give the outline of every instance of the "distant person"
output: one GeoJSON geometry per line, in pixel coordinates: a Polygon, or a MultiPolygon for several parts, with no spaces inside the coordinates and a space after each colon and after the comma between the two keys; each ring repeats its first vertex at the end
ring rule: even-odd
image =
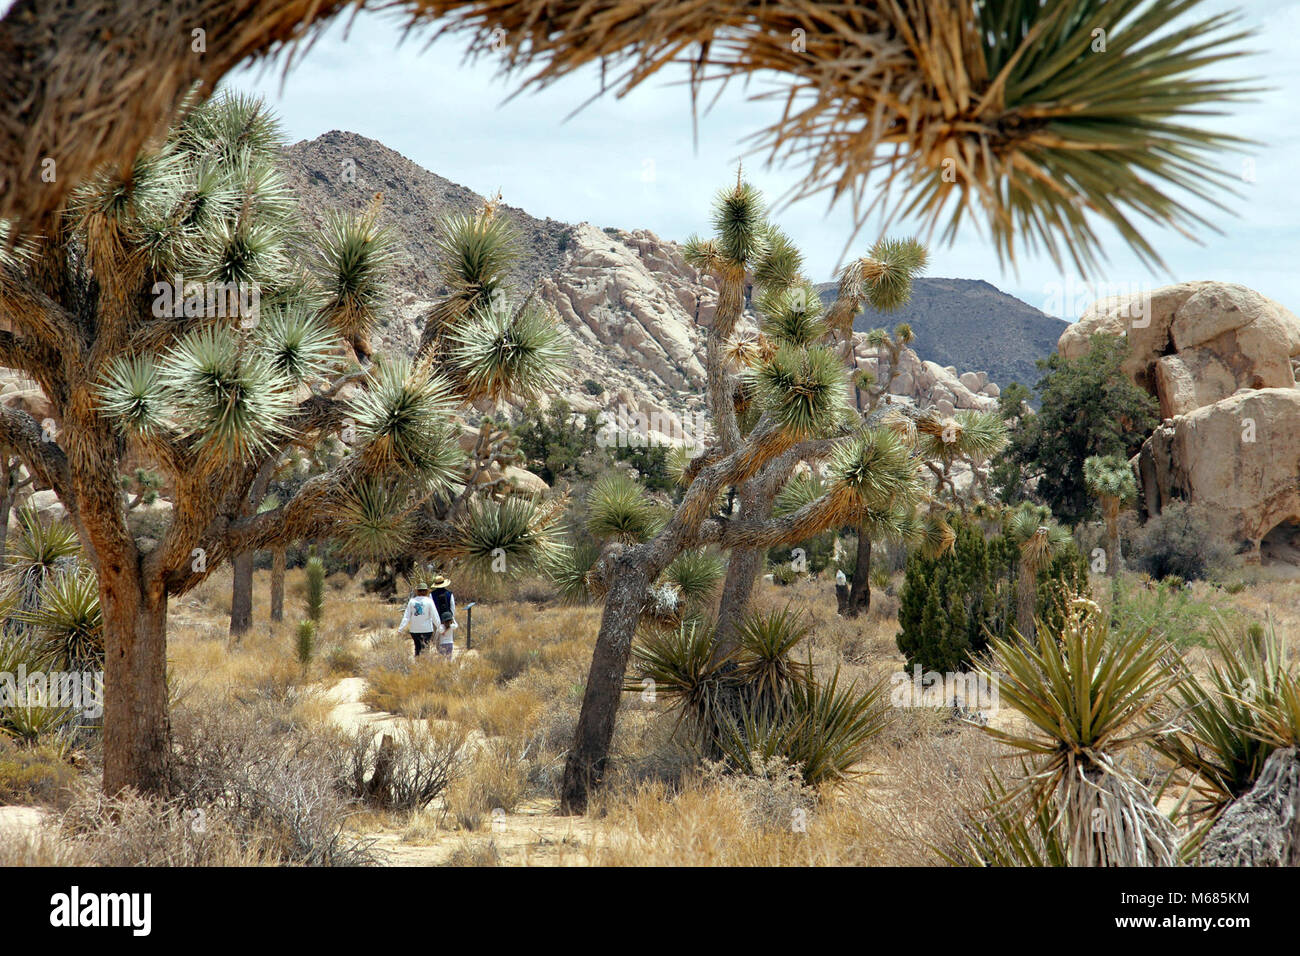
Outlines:
{"type": "Polygon", "coordinates": [[[433,580],[430,596],[437,610],[438,636],[438,654],[450,658],[453,653],[453,630],[458,627],[455,617],[455,600],[450,588],[450,580],[444,576],[440,575],[433,580]]]}
{"type": "Polygon", "coordinates": [[[415,589],[415,594],[408,602],[398,630],[408,630],[414,644],[414,653],[417,658],[430,642],[435,632],[440,632],[437,604],[430,594],[430,589],[426,586],[420,586],[415,589]]]}
{"type": "Polygon", "coordinates": [[[837,602],[837,611],[842,614],[847,609],[849,597],[849,593],[848,582],[845,574],[842,569],[837,569],[835,580],[835,591],[837,602]]]}

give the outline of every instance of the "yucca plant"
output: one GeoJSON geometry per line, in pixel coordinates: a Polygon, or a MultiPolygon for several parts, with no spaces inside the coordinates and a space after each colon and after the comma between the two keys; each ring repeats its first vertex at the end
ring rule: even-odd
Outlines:
{"type": "Polygon", "coordinates": [[[1176,859],[1177,831],[1121,763],[1126,752],[1156,741],[1172,732],[1173,719],[1156,713],[1163,699],[1178,679],[1166,662],[1171,650],[1145,633],[1112,635],[1101,611],[1091,601],[1075,599],[1058,634],[1041,627],[1034,639],[990,639],[991,659],[979,669],[989,681],[997,681],[1001,700],[1028,721],[1029,733],[988,728],[984,731],[1030,758],[1033,772],[1007,798],[1023,801],[1026,814],[1036,815],[1049,805],[1061,821],[1070,866],[1136,866],[1169,865],[1176,859]]]}
{"type": "Polygon", "coordinates": [[[33,507],[25,506],[17,510],[16,517],[19,530],[17,536],[11,539],[3,570],[4,585],[6,589],[13,589],[19,596],[19,606],[31,604],[48,578],[76,559],[81,552],[76,533],[70,524],[60,521],[43,521],[33,507]]]}
{"type": "Polygon", "coordinates": [[[1087,486],[1099,501],[1106,527],[1108,549],[1109,553],[1107,571],[1114,578],[1123,567],[1123,561],[1119,530],[1119,518],[1122,507],[1136,500],[1137,494],[1136,480],[1127,462],[1119,455],[1105,456],[1091,456],[1084,461],[1084,475],[1087,486]]]}
{"type": "MultiPolygon", "coordinates": [[[[950,865],[973,867],[1064,867],[1069,865],[1066,836],[1062,832],[1061,819],[1050,804],[1041,804],[1030,808],[1028,812],[1012,799],[1009,788],[996,771],[989,771],[985,785],[984,804],[963,823],[959,835],[947,845],[934,848],[940,859],[950,865]]],[[[1022,771],[1028,777],[1028,771],[1022,763],[1022,771]]]]}
{"type": "Polygon", "coordinates": [[[305,567],[306,592],[304,602],[304,607],[307,619],[315,624],[319,624],[324,615],[325,593],[325,581],[326,573],[324,564],[321,558],[316,555],[307,560],[305,567]]]}
{"type": "Polygon", "coordinates": [[[738,715],[729,714],[719,736],[719,747],[728,760],[743,773],[754,774],[758,764],[778,755],[797,767],[805,782],[814,787],[833,784],[854,775],[872,740],[888,725],[895,715],[888,702],[887,681],[878,681],[860,690],[855,683],[840,687],[838,669],[826,680],[815,679],[809,670],[802,671],[790,681],[780,706],[773,708],[746,699],[738,715]]]}
{"type": "Polygon", "coordinates": [[[708,753],[718,738],[718,731],[733,700],[726,677],[729,662],[716,660],[713,651],[713,626],[707,621],[690,620],[673,629],[649,629],[632,649],[633,665],[623,690],[640,693],[652,686],[655,694],[675,703],[678,709],[677,728],[687,727],[691,740],[708,753]]]}
{"type": "Polygon", "coordinates": [[[83,566],[60,571],[47,577],[42,586],[35,607],[17,612],[16,618],[31,628],[32,647],[43,666],[51,670],[68,671],[92,671],[102,668],[104,660],[103,626],[97,578],[89,568],[83,566]]]}
{"type": "Polygon", "coordinates": [[[1182,849],[1185,858],[1202,865],[1237,866],[1300,866],[1300,844],[1294,825],[1300,811],[1300,667],[1286,661],[1285,650],[1271,624],[1266,628],[1256,624],[1247,635],[1244,647],[1225,647],[1223,671],[1211,674],[1211,681],[1241,679],[1241,683],[1212,701],[1192,718],[1192,731],[1206,738],[1210,757],[1205,768],[1208,776],[1218,770],[1219,791],[1242,788],[1253,773],[1251,785],[1219,810],[1218,815],[1192,833],[1182,849]],[[1254,740],[1250,744],[1239,739],[1243,730],[1254,740]]]}
{"type": "Polygon", "coordinates": [[[777,612],[748,614],[739,629],[739,649],[735,679],[745,686],[745,698],[750,709],[778,711],[788,696],[794,683],[810,674],[810,663],[798,661],[791,656],[796,646],[806,638],[810,628],[788,607],[777,612]]]}

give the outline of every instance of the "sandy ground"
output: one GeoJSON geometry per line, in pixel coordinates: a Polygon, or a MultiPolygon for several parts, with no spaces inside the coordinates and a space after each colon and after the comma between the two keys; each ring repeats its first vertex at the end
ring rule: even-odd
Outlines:
{"type": "MultiPolygon", "coordinates": [[[[419,828],[420,841],[410,841],[404,828],[383,829],[363,832],[361,837],[374,841],[374,848],[389,866],[434,866],[448,863],[459,852],[463,858],[495,859],[500,865],[587,865],[596,831],[587,817],[556,816],[557,800],[533,800],[508,813],[494,813],[489,828],[476,832],[425,825],[419,828]]],[[[350,733],[364,729],[400,737],[411,723],[422,723],[371,708],[362,701],[368,686],[363,677],[347,677],[322,692],[333,703],[328,720],[350,733]]],[[[438,821],[444,810],[440,798],[421,814],[427,820],[438,821]]],[[[488,739],[479,730],[472,730],[467,740],[467,748],[482,747],[488,739]]]]}

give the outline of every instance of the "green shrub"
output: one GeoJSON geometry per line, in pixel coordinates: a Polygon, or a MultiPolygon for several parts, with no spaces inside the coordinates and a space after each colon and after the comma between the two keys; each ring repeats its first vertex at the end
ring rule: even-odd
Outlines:
{"type": "MultiPolygon", "coordinates": [[[[956,536],[953,548],[938,558],[927,557],[918,550],[909,555],[900,596],[898,648],[906,656],[909,667],[920,665],[925,671],[953,672],[970,669],[973,658],[986,648],[989,635],[1007,637],[1016,623],[1017,580],[1021,572],[1020,549],[1009,527],[988,538],[977,523],[954,518],[951,523],[956,536]]],[[[1072,546],[1039,571],[1035,615],[1047,622],[1059,620],[1063,612],[1062,594],[1082,592],[1087,590],[1086,563],[1072,546]]]]}

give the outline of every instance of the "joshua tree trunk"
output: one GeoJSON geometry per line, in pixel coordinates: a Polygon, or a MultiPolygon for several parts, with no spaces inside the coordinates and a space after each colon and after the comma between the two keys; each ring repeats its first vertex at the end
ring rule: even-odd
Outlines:
{"type": "Polygon", "coordinates": [[[235,636],[241,635],[249,630],[252,625],[252,592],[254,561],[254,553],[250,551],[236,556],[232,559],[232,587],[230,633],[235,636]]]}
{"type": "MultiPolygon", "coordinates": [[[[232,588],[230,633],[234,636],[243,635],[252,625],[252,591],[255,551],[249,550],[232,557],[232,588]]],[[[280,456],[276,455],[267,460],[260,468],[249,491],[241,512],[242,516],[254,515],[266,496],[273,475],[279,464],[280,456]]]]}
{"type": "Polygon", "coordinates": [[[561,812],[579,814],[586,812],[588,791],[600,785],[605,771],[623,686],[625,670],[648,588],[653,578],[644,561],[617,560],[613,584],[607,595],[601,624],[588,676],[574,743],[566,762],[561,795],[561,812]]]}
{"type": "Polygon", "coordinates": [[[1017,580],[1017,631],[1023,639],[1032,639],[1035,633],[1034,615],[1037,598],[1037,572],[1021,564],[1017,580]]]}
{"type": "Polygon", "coordinates": [[[713,655],[715,661],[723,659],[738,648],[737,634],[739,625],[748,606],[754,584],[763,566],[765,554],[764,549],[736,549],[730,554],[719,607],[717,627],[715,633],[713,655]]]}
{"type": "Polygon", "coordinates": [[[845,613],[847,617],[855,617],[862,613],[869,611],[871,598],[870,591],[870,581],[872,546],[872,540],[865,525],[860,525],[858,529],[857,558],[845,613]]]}
{"type": "Polygon", "coordinates": [[[7,545],[8,525],[14,497],[14,477],[18,466],[11,463],[7,455],[4,460],[5,464],[2,487],[0,487],[0,566],[2,566],[7,556],[7,545]]]}
{"type": "Polygon", "coordinates": [[[1108,574],[1113,577],[1117,575],[1123,566],[1123,561],[1118,522],[1118,504],[1113,508],[1108,506],[1105,511],[1105,518],[1108,543],[1108,574]]]}
{"type": "Polygon", "coordinates": [[[169,742],[168,694],[166,679],[166,592],[162,581],[143,582],[135,568],[105,560],[100,570],[100,596],[103,613],[106,652],[105,659],[103,734],[104,763],[103,790],[111,795],[129,786],[146,793],[165,794],[168,788],[169,742]]]}
{"type": "Polygon", "coordinates": [[[272,549],[272,562],[270,586],[270,619],[274,622],[279,622],[283,620],[284,591],[286,568],[286,549],[284,545],[278,545],[272,549]]]}

